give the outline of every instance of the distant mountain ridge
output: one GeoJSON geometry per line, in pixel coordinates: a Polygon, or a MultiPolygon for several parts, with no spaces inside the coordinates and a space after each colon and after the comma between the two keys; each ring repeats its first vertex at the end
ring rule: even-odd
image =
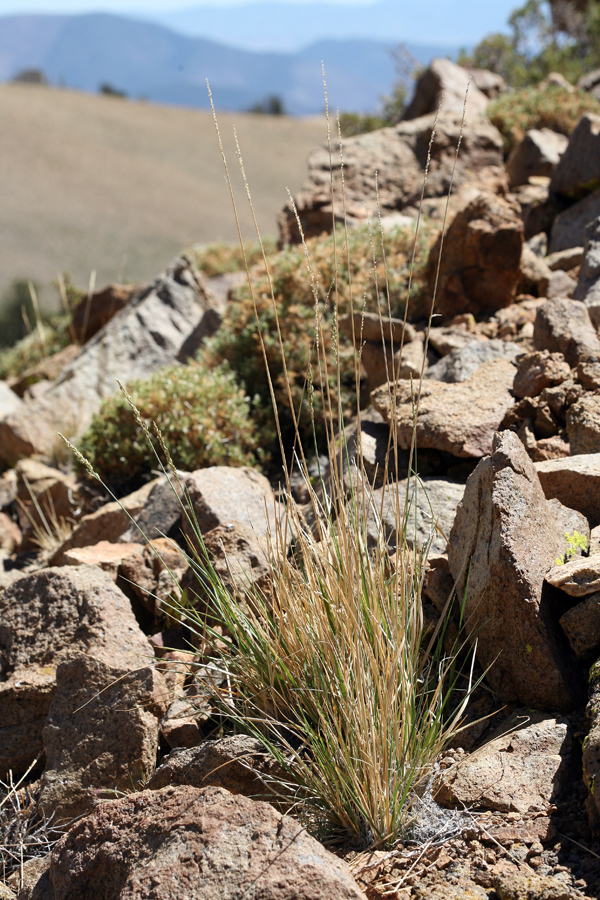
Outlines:
{"type": "MultiPolygon", "coordinates": [[[[7,80],[25,68],[40,68],[51,82],[86,91],[96,91],[101,83],[106,82],[130,95],[156,102],[205,108],[209,105],[205,81],[209,79],[218,109],[244,110],[276,93],[282,98],[286,109],[294,115],[317,114],[323,107],[321,60],[325,62],[329,96],[333,108],[373,111],[380,95],[389,90],[394,78],[394,66],[390,51],[395,44],[368,40],[321,41],[294,53],[253,52],[232,47],[199,37],[189,37],[152,22],[100,13],[81,15],[21,15],[0,17],[0,80],[7,80]]],[[[451,52],[453,48],[408,46],[413,55],[425,64],[434,56],[451,52]]]]}

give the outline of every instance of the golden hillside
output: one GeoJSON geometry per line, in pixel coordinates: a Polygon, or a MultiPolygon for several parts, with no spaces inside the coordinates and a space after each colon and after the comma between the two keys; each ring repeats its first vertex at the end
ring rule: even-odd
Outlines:
{"type": "MultiPolygon", "coordinates": [[[[141,280],[153,278],[177,251],[189,243],[238,238],[212,118],[204,111],[163,106],[28,85],[1,84],[0,89],[0,170],[2,201],[0,205],[0,294],[15,278],[30,278],[47,287],[61,269],[70,269],[77,283],[87,284],[91,269],[97,270],[97,283],[118,279],[141,280]]],[[[224,112],[218,116],[230,167],[236,185],[244,237],[254,236],[235,155],[232,125],[236,124],[262,234],[274,233],[276,214],[287,198],[286,187],[295,192],[304,180],[306,154],[324,138],[324,122],[224,112]]]]}

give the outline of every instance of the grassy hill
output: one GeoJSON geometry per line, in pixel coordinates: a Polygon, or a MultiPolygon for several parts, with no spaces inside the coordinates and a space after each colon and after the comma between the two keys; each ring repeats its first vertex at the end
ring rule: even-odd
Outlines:
{"type": "MultiPolygon", "coordinates": [[[[87,285],[91,269],[97,270],[97,284],[120,278],[142,280],[153,278],[177,251],[190,243],[237,239],[236,230],[212,117],[204,111],[161,106],[32,85],[4,84],[0,86],[0,170],[2,174],[2,202],[0,206],[0,296],[16,278],[30,278],[42,285],[45,298],[52,294],[48,286],[59,270],[70,269],[77,284],[87,285]]],[[[235,122],[262,234],[275,233],[276,214],[287,198],[286,187],[295,192],[304,180],[306,154],[326,137],[323,121],[222,113],[219,119],[231,171],[236,183],[244,237],[254,237],[235,154],[232,126],[235,122]]]]}

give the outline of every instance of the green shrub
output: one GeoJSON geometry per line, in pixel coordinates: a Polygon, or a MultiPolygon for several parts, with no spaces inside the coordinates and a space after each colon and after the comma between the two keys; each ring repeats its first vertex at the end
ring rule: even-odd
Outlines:
{"type": "MultiPolygon", "coordinates": [[[[195,247],[190,251],[190,255],[195,265],[208,277],[239,271],[243,271],[245,267],[243,254],[239,243],[214,242],[209,244],[195,247]]],[[[258,242],[249,241],[244,244],[244,248],[250,267],[262,260],[262,252],[258,242]]],[[[276,249],[276,242],[274,238],[265,238],[263,242],[266,253],[273,253],[276,249]]]]}
{"type": "MultiPolygon", "coordinates": [[[[257,441],[254,426],[250,419],[247,399],[235,382],[233,374],[223,365],[210,370],[199,364],[193,363],[186,366],[175,366],[160,371],[145,379],[132,382],[128,390],[143,419],[151,426],[152,420],[158,426],[164,437],[173,461],[177,467],[189,471],[212,465],[249,466],[256,462],[257,441]]],[[[159,464],[140,429],[124,396],[118,394],[106,399],[80,444],[81,451],[102,479],[116,494],[144,481],[159,464]]]]}
{"type": "Polygon", "coordinates": [[[503,94],[488,106],[488,115],[492,122],[502,133],[505,143],[505,149],[508,154],[523,138],[528,130],[535,128],[548,128],[568,136],[572,132],[582,115],[586,112],[600,113],[600,102],[590,94],[577,90],[571,93],[567,89],[556,86],[550,86],[546,89],[528,88],[503,94]]]}
{"type": "MultiPolygon", "coordinates": [[[[312,443],[313,436],[309,392],[305,389],[309,362],[313,360],[314,407],[317,439],[322,440],[326,426],[322,412],[322,395],[326,382],[314,364],[315,308],[311,277],[303,247],[299,245],[286,248],[267,259],[279,318],[290,389],[296,413],[300,410],[300,437],[312,443]]],[[[380,236],[374,236],[373,243],[378,256],[377,268],[378,288],[374,285],[372,252],[368,228],[364,226],[348,232],[348,252],[342,232],[336,235],[337,257],[337,292],[339,315],[349,312],[352,298],[354,309],[380,310],[384,316],[403,314],[413,241],[412,229],[394,229],[383,237],[387,267],[383,264],[380,236]],[[386,276],[389,289],[389,304],[386,293],[386,276]]],[[[253,415],[261,433],[263,443],[274,443],[275,435],[270,393],[250,289],[247,284],[236,290],[218,333],[207,344],[202,356],[208,366],[227,361],[252,399],[253,415]]],[[[293,435],[293,424],[268,277],[262,262],[252,271],[253,291],[284,437],[293,435]]],[[[336,266],[333,235],[311,238],[307,243],[316,285],[323,332],[322,338],[328,358],[334,359],[335,328],[332,333],[334,298],[333,284],[336,266]]],[[[354,366],[354,349],[348,339],[340,333],[338,343],[342,408],[347,416],[356,406],[356,384],[354,366]]],[[[428,224],[422,226],[411,295],[422,293],[424,283],[423,275],[429,249],[438,231],[428,224]]],[[[332,366],[328,379],[330,389],[336,397],[337,374],[332,366]]]]}

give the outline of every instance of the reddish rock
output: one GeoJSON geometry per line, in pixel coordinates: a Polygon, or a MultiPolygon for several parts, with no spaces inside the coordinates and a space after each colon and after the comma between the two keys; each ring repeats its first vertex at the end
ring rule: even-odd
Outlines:
{"type": "Polygon", "coordinates": [[[72,314],[69,330],[79,344],[84,344],[116,315],[131,299],[135,293],[139,291],[139,286],[131,285],[110,284],[87,296],[83,297],[72,314]]]}
{"type": "Polygon", "coordinates": [[[565,563],[555,566],[546,573],[545,580],[550,584],[560,589],[572,597],[581,597],[600,591],[600,554],[596,554],[590,557],[574,558],[565,563]]]}
{"type": "Polygon", "coordinates": [[[585,304],[579,301],[564,299],[548,300],[538,307],[534,327],[534,345],[536,350],[562,353],[568,364],[573,367],[586,360],[600,358],[600,342],[591,321],[585,304]]]}
{"type": "Polygon", "coordinates": [[[501,725],[502,735],[488,742],[474,754],[462,760],[442,775],[435,793],[436,800],[444,806],[460,808],[498,810],[508,812],[546,811],[561,794],[571,773],[573,741],[567,721],[551,718],[519,709],[501,725]]]}
{"type": "Polygon", "coordinates": [[[173,602],[172,597],[174,593],[178,593],[178,583],[188,564],[181,549],[172,541],[166,538],[156,538],[144,546],[136,544],[118,544],[122,547],[135,548],[135,552],[125,553],[118,569],[119,585],[126,594],[139,600],[143,606],[158,617],[168,612],[173,602]]]}
{"type": "Polygon", "coordinates": [[[592,528],[600,524],[600,453],[544,461],[534,464],[546,498],[558,498],[564,506],[577,510],[586,516],[592,528]]]}
{"type": "Polygon", "coordinates": [[[9,768],[21,772],[36,758],[42,756],[42,729],[55,689],[57,665],[72,654],[84,653],[112,664],[134,669],[153,654],[133,615],[129,602],[107,574],[96,567],[81,567],[50,568],[21,578],[0,594],[0,778],[5,778],[9,768]]]}
{"type": "Polygon", "coordinates": [[[571,370],[561,353],[551,353],[547,351],[535,351],[527,354],[520,359],[517,364],[517,372],[514,379],[513,392],[518,398],[534,397],[541,393],[543,389],[563,382],[570,376],[571,370]]]}
{"type": "Polygon", "coordinates": [[[600,591],[586,597],[582,602],[573,607],[561,616],[560,623],[569,641],[570,646],[578,659],[585,660],[590,658],[594,653],[597,657],[600,647],[600,591]]]}
{"type": "Polygon", "coordinates": [[[550,187],[553,192],[565,195],[572,199],[577,199],[584,196],[600,184],[600,116],[593,113],[588,112],[583,114],[577,125],[570,136],[568,144],[557,166],[552,175],[550,187]]]}
{"type": "Polygon", "coordinates": [[[417,81],[413,97],[403,116],[405,121],[436,112],[443,99],[443,110],[462,114],[468,87],[467,114],[471,117],[485,112],[489,99],[478,87],[474,78],[471,82],[469,71],[446,58],[435,58],[417,81]]]}
{"type": "MultiPolygon", "coordinates": [[[[491,451],[493,435],[514,402],[511,392],[515,371],[514,365],[505,359],[495,359],[481,365],[469,379],[459,383],[446,383],[429,380],[423,382],[416,424],[417,447],[448,451],[458,457],[481,457],[491,451]]],[[[418,383],[411,387],[409,382],[398,381],[395,387],[386,385],[373,391],[371,397],[373,405],[388,423],[395,419],[397,424],[398,444],[401,449],[410,449],[413,432],[413,390],[418,391],[418,383]]]]}
{"type": "Polygon", "coordinates": [[[569,408],[566,419],[571,455],[585,454],[586,455],[600,453],[600,395],[587,393],[569,408]]]}
{"type": "Polygon", "coordinates": [[[168,900],[223,900],[252,896],[266,900],[359,900],[363,897],[345,863],[325,849],[293,819],[278,813],[269,805],[214,787],[198,788],[179,786],[135,794],[102,805],[98,810],[76,825],[54,848],[49,874],[54,900],[132,900],[147,900],[152,897],[168,900]]]}
{"type": "Polygon", "coordinates": [[[464,598],[467,627],[473,641],[477,640],[477,654],[489,684],[504,702],[517,703],[539,709],[571,709],[580,702],[582,687],[574,661],[565,656],[557,616],[555,621],[542,595],[543,579],[564,549],[564,537],[559,531],[545,498],[534,467],[517,435],[507,431],[495,436],[492,456],[481,461],[469,479],[450,535],[448,557],[458,596],[464,598]]]}
{"type": "Polygon", "coordinates": [[[22,534],[20,529],[16,523],[4,512],[0,512],[0,551],[4,551],[10,555],[18,548],[22,540],[22,534]]]}
{"type": "Polygon", "coordinates": [[[156,764],[160,720],[166,708],[168,699],[163,677],[150,663],[149,655],[139,656],[131,666],[118,665],[116,651],[110,663],[87,655],[75,656],[59,664],[56,674],[56,689],[43,731],[46,766],[42,777],[39,805],[45,815],[56,823],[89,813],[101,800],[114,798],[114,791],[129,791],[143,786],[153,771],[156,764]]]}
{"type": "Polygon", "coordinates": [[[92,565],[100,568],[105,571],[116,581],[119,566],[125,558],[137,552],[137,547],[133,545],[122,544],[105,541],[101,541],[92,546],[72,549],[65,552],[62,557],[62,565],[71,566],[92,565]]]}

